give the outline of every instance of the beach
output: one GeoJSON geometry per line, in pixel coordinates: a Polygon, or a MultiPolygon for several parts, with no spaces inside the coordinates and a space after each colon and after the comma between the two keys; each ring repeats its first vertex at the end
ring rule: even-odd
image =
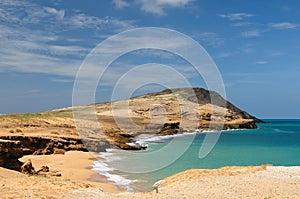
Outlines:
{"type": "MultiPolygon", "coordinates": [[[[85,130],[89,132],[84,140],[88,148],[82,142],[82,134],[78,133],[71,115],[71,109],[57,110],[43,113],[10,115],[0,118],[0,147],[1,151],[0,162],[6,169],[0,167],[0,188],[1,198],[136,198],[257,198],[297,198],[300,194],[300,161],[299,156],[300,124],[299,120],[271,120],[266,123],[258,123],[258,128],[251,128],[241,123],[233,128],[222,132],[217,143],[207,157],[199,159],[199,151],[207,135],[217,131],[207,131],[201,128],[202,132],[181,131],[189,133],[181,133],[177,119],[164,124],[161,130],[154,130],[146,134],[141,131],[147,138],[116,128],[113,118],[105,111],[109,105],[99,105],[99,113],[106,113],[99,118],[104,120],[105,134],[93,133],[87,122],[85,130]],[[158,165],[160,159],[155,160],[150,158],[139,161],[132,161],[120,149],[134,150],[140,149],[127,143],[139,143],[147,145],[146,152],[158,150],[173,139],[177,149],[183,144],[191,144],[181,156],[170,164],[154,172],[133,173],[122,175],[123,170],[118,169],[118,164],[134,170],[149,163],[153,162],[158,165]],[[24,174],[16,171],[26,172],[22,168],[30,159],[35,170],[31,169],[35,174],[41,168],[49,167],[49,172],[44,171],[35,175],[24,174]],[[158,192],[151,190],[153,184],[159,180],[163,180],[159,186],[158,192]],[[129,187],[123,187],[117,183],[125,179],[130,182],[129,187]],[[194,137],[191,143],[188,138],[194,137]],[[244,129],[239,129],[241,124],[244,129]],[[266,164],[272,164],[277,166],[271,166],[266,164]],[[116,184],[110,180],[115,180],[116,184]]],[[[226,118],[235,121],[243,116],[238,112],[228,111],[226,118]]],[[[135,108],[139,107],[139,99],[144,103],[145,98],[137,98],[135,108]]],[[[203,118],[203,122],[208,121],[209,117],[203,118]]],[[[129,154],[141,153],[139,151],[135,151],[129,154]]]]}
{"type": "Polygon", "coordinates": [[[62,175],[61,177],[33,175],[27,175],[14,171],[0,168],[0,184],[1,198],[273,198],[297,198],[300,194],[300,167],[285,167],[265,165],[261,166],[238,167],[236,166],[217,169],[198,169],[188,170],[165,178],[159,188],[159,193],[152,192],[134,193],[116,190],[116,187],[106,182],[96,182],[91,179],[98,174],[90,168],[94,160],[94,156],[86,152],[81,152],[71,151],[64,155],[32,156],[25,156],[23,159],[31,158],[33,165],[37,168],[42,165],[47,164],[51,170],[56,170],[62,175]]]}
{"type": "Polygon", "coordinates": [[[107,199],[253,199],[300,199],[300,96],[297,92],[300,84],[299,56],[300,44],[300,1],[239,1],[149,0],[74,1],[50,0],[46,1],[30,0],[0,0],[0,85],[1,89],[0,108],[0,199],[107,199]]]}

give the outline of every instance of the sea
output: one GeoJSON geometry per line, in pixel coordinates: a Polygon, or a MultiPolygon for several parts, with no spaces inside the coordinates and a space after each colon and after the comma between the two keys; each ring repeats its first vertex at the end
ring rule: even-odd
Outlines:
{"type": "Polygon", "coordinates": [[[125,152],[122,150],[110,149],[106,152],[98,154],[101,158],[94,162],[93,169],[107,177],[108,181],[114,184],[121,189],[134,192],[147,191],[152,190],[152,185],[156,182],[171,175],[190,169],[198,168],[207,169],[213,169],[228,166],[247,166],[254,165],[271,164],[275,166],[300,166],[300,119],[276,119],[272,120],[263,120],[268,123],[260,123],[256,129],[227,130],[220,132],[197,132],[174,136],[162,136],[149,138],[145,138],[135,141],[147,145],[146,151],[125,152]],[[218,133],[220,136],[217,142],[210,152],[203,158],[199,158],[199,150],[203,143],[206,133],[218,133]],[[157,151],[156,156],[163,156],[159,159],[152,156],[145,158],[134,158],[140,155],[157,151]],[[172,153],[177,153],[177,148],[181,148],[188,145],[179,157],[172,157],[172,153]],[[171,144],[176,149],[168,150],[163,150],[171,144]],[[169,162],[164,160],[170,157],[175,159],[169,162]],[[154,165],[158,165],[156,169],[154,165]]]}

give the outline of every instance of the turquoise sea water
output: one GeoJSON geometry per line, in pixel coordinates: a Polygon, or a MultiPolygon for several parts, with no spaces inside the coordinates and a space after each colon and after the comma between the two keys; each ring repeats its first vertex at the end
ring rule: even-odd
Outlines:
{"type": "MultiPolygon", "coordinates": [[[[225,166],[238,165],[242,166],[268,164],[284,166],[300,166],[300,120],[264,120],[270,123],[260,124],[258,129],[248,130],[240,130],[226,131],[222,132],[220,137],[217,143],[211,152],[203,159],[198,159],[198,154],[204,138],[205,134],[197,134],[191,145],[185,153],[178,159],[170,165],[160,170],[148,173],[133,174],[120,171],[114,169],[116,164],[122,164],[122,159],[126,158],[118,150],[114,150],[101,154],[105,159],[94,163],[94,169],[107,176],[113,181],[122,187],[130,190],[141,191],[151,190],[153,183],[161,179],[171,175],[188,169],[197,168],[217,168],[225,166]]],[[[148,150],[155,150],[167,145],[171,138],[162,140],[148,141],[148,150]]],[[[192,135],[187,135],[179,138],[181,142],[185,142],[185,137],[192,135]]],[[[138,163],[133,161],[132,165],[125,165],[132,168],[138,163]]],[[[148,164],[144,161],[137,164],[148,164]]],[[[150,163],[152,160],[146,160],[150,163]]]]}

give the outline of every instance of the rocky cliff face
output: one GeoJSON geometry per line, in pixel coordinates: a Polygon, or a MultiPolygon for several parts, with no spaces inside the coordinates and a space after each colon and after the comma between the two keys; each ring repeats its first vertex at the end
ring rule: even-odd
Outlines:
{"type": "Polygon", "coordinates": [[[19,171],[23,163],[17,160],[25,155],[40,155],[59,154],[63,154],[67,151],[73,150],[82,151],[103,152],[108,148],[113,146],[106,140],[102,140],[86,139],[83,141],[79,138],[75,138],[61,137],[57,138],[24,136],[0,136],[0,166],[10,169],[17,170],[19,171]]]}
{"type": "Polygon", "coordinates": [[[125,127],[125,131],[133,133],[142,132],[168,134],[168,128],[169,130],[169,134],[173,134],[179,131],[192,131],[198,129],[207,130],[209,127],[212,131],[216,123],[223,125],[216,128],[216,130],[225,129],[250,128],[257,128],[256,123],[261,121],[248,113],[238,108],[226,100],[217,93],[201,88],[181,88],[177,89],[167,89],[163,91],[144,95],[132,98],[128,100],[124,100],[112,103],[111,105],[114,109],[113,114],[110,106],[95,106],[99,117],[99,121],[103,124],[104,129],[108,126],[114,128],[113,122],[107,122],[117,117],[120,124],[125,127]],[[133,125],[125,125],[131,122],[125,117],[129,117],[134,122],[133,125]],[[178,128],[171,128],[169,127],[178,122],[178,128]],[[127,102],[128,106],[124,106],[127,102]]]}
{"type": "MultiPolygon", "coordinates": [[[[147,95],[154,96],[160,96],[176,94],[181,96],[186,100],[201,105],[205,105],[212,104],[212,100],[214,103],[214,105],[225,108],[227,109],[226,118],[228,120],[233,120],[238,118],[247,119],[253,119],[255,123],[256,122],[263,122],[263,121],[238,108],[228,101],[226,100],[220,95],[216,92],[207,90],[203,88],[179,88],[175,89],[167,89],[157,93],[149,94],[147,95]]],[[[205,114],[201,116],[204,116],[200,119],[205,119],[205,114]]],[[[212,114],[208,112],[208,114],[210,114],[211,115],[212,114]]]]}
{"type": "Polygon", "coordinates": [[[23,156],[23,152],[21,142],[19,141],[6,140],[0,139],[0,166],[6,168],[15,170],[19,170],[22,165],[22,161],[21,163],[18,159],[22,157],[23,156]]]}
{"type": "MultiPolygon", "coordinates": [[[[4,116],[0,116],[0,166],[17,170],[19,169],[21,164],[18,160],[22,155],[33,154],[39,155],[46,154],[63,153],[68,150],[93,151],[105,151],[105,149],[115,147],[128,150],[138,150],[144,148],[140,146],[128,145],[131,142],[138,136],[145,136],[166,135],[175,134],[186,131],[204,130],[208,129],[212,130],[250,128],[257,128],[256,123],[262,121],[233,105],[217,93],[201,88],[180,88],[178,89],[169,89],[159,92],[144,95],[125,100],[122,100],[110,103],[101,103],[95,105],[96,112],[101,130],[101,132],[89,129],[90,123],[86,118],[82,118],[84,128],[85,132],[78,134],[72,115],[72,108],[67,108],[40,113],[32,114],[19,114],[4,116]]],[[[81,106],[80,109],[84,111],[90,106],[81,106]]]]}

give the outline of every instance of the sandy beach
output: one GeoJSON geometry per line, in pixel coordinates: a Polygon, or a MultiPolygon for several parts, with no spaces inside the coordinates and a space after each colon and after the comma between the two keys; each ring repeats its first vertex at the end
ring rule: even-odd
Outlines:
{"type": "Polygon", "coordinates": [[[47,165],[51,170],[56,171],[62,175],[62,180],[73,180],[73,181],[86,183],[98,186],[105,191],[111,192],[112,193],[119,192],[115,186],[108,183],[98,182],[101,181],[106,182],[105,176],[100,176],[97,171],[92,170],[92,166],[97,154],[89,152],[69,151],[64,154],[46,155],[38,155],[40,156],[32,155],[28,155],[21,158],[20,160],[24,162],[29,159],[33,162],[32,163],[37,169],[43,167],[41,166],[47,165]]]}
{"type": "Polygon", "coordinates": [[[38,175],[28,176],[15,171],[0,168],[0,186],[1,198],[273,198],[299,198],[300,194],[300,167],[277,167],[262,165],[264,166],[236,167],[226,167],[211,170],[197,169],[185,171],[166,178],[161,185],[158,194],[154,192],[136,193],[120,192],[112,185],[108,183],[91,181],[90,178],[98,173],[90,169],[94,159],[94,156],[86,152],[71,151],[63,155],[33,156],[25,156],[21,160],[31,159],[34,166],[38,168],[43,165],[49,166],[50,170],[60,172],[62,177],[46,177],[38,175]]]}

